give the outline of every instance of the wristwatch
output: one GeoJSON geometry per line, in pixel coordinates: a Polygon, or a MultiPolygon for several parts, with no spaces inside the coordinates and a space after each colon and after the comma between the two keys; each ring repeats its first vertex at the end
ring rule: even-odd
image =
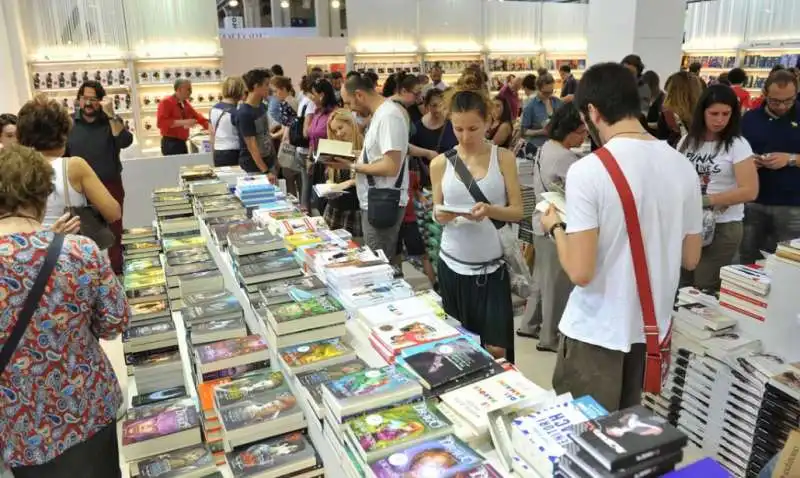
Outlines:
{"type": "Polygon", "coordinates": [[[351,164],[349,168],[352,173],[357,173],[357,171],[356,166],[357,166],[355,162],[351,164]]]}
{"type": "Polygon", "coordinates": [[[797,155],[795,154],[791,154],[789,158],[788,165],[788,166],[793,167],[797,167],[797,155]]]}
{"type": "Polygon", "coordinates": [[[562,229],[565,233],[566,229],[566,225],[564,222],[560,222],[553,225],[548,232],[550,236],[554,236],[554,233],[556,229],[562,229]]]}

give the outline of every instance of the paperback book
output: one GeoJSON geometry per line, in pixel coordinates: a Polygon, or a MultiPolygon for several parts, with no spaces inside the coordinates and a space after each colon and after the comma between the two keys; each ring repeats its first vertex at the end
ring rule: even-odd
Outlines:
{"type": "Polygon", "coordinates": [[[489,368],[494,360],[483,349],[467,338],[457,337],[405,349],[397,361],[419,378],[420,382],[428,389],[434,389],[446,383],[480,371],[489,368]]]}
{"type": "Polygon", "coordinates": [[[282,335],[346,322],[346,316],[342,307],[337,301],[329,296],[320,296],[301,301],[283,304],[271,309],[268,318],[270,327],[275,331],[276,335],[282,335]]]}
{"type": "Polygon", "coordinates": [[[216,472],[216,466],[212,453],[204,444],[181,449],[151,457],[137,463],[139,477],[146,478],[196,478],[206,477],[216,472]]]}
{"type": "Polygon", "coordinates": [[[407,348],[461,335],[458,330],[441,320],[429,315],[382,325],[372,328],[372,334],[377,341],[380,348],[379,352],[394,356],[400,351],[407,348]]]}
{"type": "Polygon", "coordinates": [[[447,435],[442,437],[418,443],[375,462],[370,467],[374,476],[378,478],[403,478],[411,476],[452,477],[470,477],[481,476],[475,474],[483,459],[480,455],[453,435],[447,435]]]}
{"type": "Polygon", "coordinates": [[[295,301],[292,297],[292,293],[298,293],[310,296],[319,296],[327,293],[327,287],[315,276],[302,277],[292,278],[269,282],[259,289],[259,294],[267,306],[271,307],[295,301]]]}
{"type": "Polygon", "coordinates": [[[218,383],[214,388],[215,402],[219,408],[223,408],[249,398],[256,395],[270,392],[280,388],[286,388],[287,385],[282,372],[271,372],[265,371],[261,373],[255,373],[230,381],[222,383],[218,383]]]}
{"type": "Polygon", "coordinates": [[[211,372],[217,370],[244,365],[263,360],[269,360],[269,356],[266,343],[262,337],[256,335],[246,336],[247,337],[226,340],[202,345],[195,348],[198,368],[201,373],[211,372]]]}
{"type": "Polygon", "coordinates": [[[296,473],[315,467],[318,463],[315,449],[306,436],[297,432],[273,438],[249,445],[243,448],[227,454],[226,459],[235,478],[252,478],[292,476],[296,473]]]}
{"type": "Polygon", "coordinates": [[[200,442],[199,417],[193,401],[189,400],[161,402],[154,404],[129,410],[127,416],[122,425],[122,437],[123,451],[127,459],[136,460],[149,456],[160,451],[169,451],[196,444],[200,442]]]}
{"type": "Polygon", "coordinates": [[[362,360],[358,358],[354,360],[329,366],[321,369],[302,373],[297,375],[297,380],[304,388],[311,399],[312,405],[314,405],[319,416],[321,413],[323,404],[322,389],[324,383],[330,381],[334,381],[348,375],[357,373],[368,369],[367,364],[362,360]]]}
{"type": "Polygon", "coordinates": [[[338,379],[324,383],[322,391],[323,401],[327,403],[336,418],[340,419],[358,413],[385,406],[394,403],[422,397],[422,387],[404,369],[393,366],[388,366],[377,369],[369,369],[347,375],[338,379]]]}
{"type": "Polygon", "coordinates": [[[137,407],[170,400],[182,398],[187,396],[185,386],[178,386],[149,393],[137,395],[132,398],[132,406],[137,407]]]}
{"type": "Polygon", "coordinates": [[[279,350],[279,355],[292,372],[296,374],[306,371],[325,367],[339,363],[346,362],[352,360],[356,357],[354,350],[343,342],[339,338],[335,338],[286,348],[279,350]]]}

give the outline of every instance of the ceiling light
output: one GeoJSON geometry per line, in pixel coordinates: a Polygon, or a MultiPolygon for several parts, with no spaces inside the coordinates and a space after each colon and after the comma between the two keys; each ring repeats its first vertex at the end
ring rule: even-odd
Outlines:
{"type": "Polygon", "coordinates": [[[282,0],[280,4],[281,8],[288,9],[290,5],[288,0],[282,0]]]}
{"type": "Polygon", "coordinates": [[[229,0],[228,2],[228,6],[234,8],[239,6],[239,1],[237,0],[229,0]]]}
{"type": "Polygon", "coordinates": [[[332,0],[331,2],[331,6],[333,9],[337,9],[340,8],[341,5],[339,0],[332,0]]]}

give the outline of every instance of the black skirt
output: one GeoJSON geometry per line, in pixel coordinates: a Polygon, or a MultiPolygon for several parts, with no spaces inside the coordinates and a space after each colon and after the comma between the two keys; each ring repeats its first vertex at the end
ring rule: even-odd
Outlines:
{"type": "Polygon", "coordinates": [[[446,265],[444,260],[439,259],[438,264],[438,272],[439,292],[442,298],[444,311],[449,315],[460,321],[465,328],[481,337],[481,345],[489,345],[506,349],[507,359],[513,362],[513,349],[514,343],[513,322],[514,318],[509,275],[504,265],[490,274],[474,275],[462,275],[455,272],[446,265]]]}

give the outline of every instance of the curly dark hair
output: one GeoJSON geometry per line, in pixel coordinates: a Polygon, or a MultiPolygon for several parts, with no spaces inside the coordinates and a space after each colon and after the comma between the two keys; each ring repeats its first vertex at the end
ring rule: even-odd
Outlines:
{"type": "Polygon", "coordinates": [[[37,95],[20,109],[18,117],[17,132],[18,140],[21,145],[31,147],[39,151],[48,151],[65,147],[72,124],[72,120],[67,110],[59,102],[44,95],[37,95]]]}
{"type": "Polygon", "coordinates": [[[101,83],[95,80],[88,80],[90,81],[83,82],[79,88],[77,94],[77,98],[80,99],[84,94],[86,88],[90,88],[94,89],[97,100],[101,101],[105,98],[106,94],[105,90],[101,83]]]}
{"type": "Polygon", "coordinates": [[[48,197],[54,192],[53,178],[54,172],[50,162],[34,149],[18,145],[13,145],[0,150],[0,169],[3,173],[0,177],[0,214],[14,214],[24,210],[34,210],[39,217],[44,215],[48,197]]]}

